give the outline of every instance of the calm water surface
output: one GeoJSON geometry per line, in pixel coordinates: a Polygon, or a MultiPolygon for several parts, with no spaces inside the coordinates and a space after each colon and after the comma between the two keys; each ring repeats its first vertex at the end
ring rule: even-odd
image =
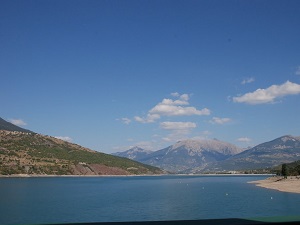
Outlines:
{"type": "Polygon", "coordinates": [[[263,176],[158,176],[156,177],[68,177],[34,178],[0,178],[0,224],[27,224],[50,223],[85,222],[130,221],[180,220],[223,218],[241,218],[300,215],[300,194],[286,193],[257,187],[246,182],[267,178],[263,176]]]}

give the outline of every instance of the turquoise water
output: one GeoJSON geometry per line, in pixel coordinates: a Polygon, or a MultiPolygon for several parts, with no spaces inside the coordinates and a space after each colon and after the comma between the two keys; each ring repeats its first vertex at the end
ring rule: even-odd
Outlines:
{"type": "Polygon", "coordinates": [[[148,177],[59,177],[37,178],[0,178],[0,224],[27,224],[50,223],[85,222],[130,221],[184,220],[222,218],[244,218],[300,215],[300,194],[286,193],[257,187],[253,184],[246,183],[250,181],[264,179],[264,176],[160,176],[148,177]]]}

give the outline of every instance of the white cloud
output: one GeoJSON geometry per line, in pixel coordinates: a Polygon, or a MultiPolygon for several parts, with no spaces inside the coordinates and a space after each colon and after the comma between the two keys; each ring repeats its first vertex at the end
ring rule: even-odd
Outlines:
{"type": "Polygon", "coordinates": [[[245,142],[248,143],[252,141],[250,138],[246,137],[240,137],[242,138],[238,138],[237,141],[241,142],[245,142]]]}
{"type": "Polygon", "coordinates": [[[240,83],[244,85],[245,84],[251,83],[255,81],[256,80],[252,77],[248,78],[246,78],[240,83]]]}
{"type": "Polygon", "coordinates": [[[162,129],[171,130],[184,130],[196,128],[196,123],[190,122],[163,122],[159,124],[162,129]]]}
{"type": "Polygon", "coordinates": [[[142,118],[138,116],[135,116],[134,118],[137,122],[146,123],[152,123],[159,119],[160,119],[160,115],[156,114],[148,114],[146,118],[142,118]]]}
{"type": "Polygon", "coordinates": [[[65,136],[55,136],[55,138],[65,141],[70,142],[74,141],[73,140],[71,137],[65,136]]]}
{"type": "Polygon", "coordinates": [[[158,104],[167,105],[189,105],[188,99],[181,99],[180,97],[180,99],[173,101],[175,100],[169,99],[162,99],[164,100],[160,103],[158,104]]]}
{"type": "Polygon", "coordinates": [[[184,101],[188,101],[189,99],[189,95],[187,94],[182,94],[180,97],[180,99],[184,101]]]}
{"type": "Polygon", "coordinates": [[[177,92],[175,92],[170,94],[174,97],[179,97],[181,95],[177,92]]]}
{"type": "Polygon", "coordinates": [[[21,119],[9,119],[8,121],[17,126],[25,126],[28,124],[25,122],[21,119]]]}
{"type": "Polygon", "coordinates": [[[222,124],[220,125],[227,123],[231,121],[231,119],[229,118],[225,118],[213,117],[211,121],[210,119],[210,123],[215,124],[222,124]]]}
{"type": "Polygon", "coordinates": [[[289,95],[293,95],[300,94],[300,85],[296,83],[293,83],[289,81],[288,81],[281,85],[273,85],[265,89],[257,89],[256,91],[244,94],[244,95],[236,97],[233,97],[233,101],[238,103],[257,104],[271,103],[275,101],[278,98],[289,95]]]}
{"type": "Polygon", "coordinates": [[[199,115],[208,115],[210,114],[210,110],[206,108],[199,110],[194,107],[186,107],[182,105],[189,105],[189,96],[186,94],[184,94],[178,97],[180,98],[176,100],[168,99],[164,99],[150,110],[149,113],[151,114],[155,114],[169,116],[180,116],[199,115]]]}
{"type": "Polygon", "coordinates": [[[131,122],[132,121],[128,118],[121,118],[121,121],[125,124],[130,124],[131,122]]]}
{"type": "Polygon", "coordinates": [[[186,106],[189,105],[189,96],[188,94],[184,94],[180,95],[179,93],[175,92],[176,93],[171,93],[172,96],[177,98],[175,100],[171,99],[164,99],[159,103],[149,110],[147,115],[146,117],[142,117],[136,116],[134,118],[137,122],[146,123],[152,123],[161,118],[161,116],[182,116],[203,115],[210,115],[210,110],[206,108],[199,110],[197,108],[190,106],[186,106]]]}
{"type": "Polygon", "coordinates": [[[185,107],[173,105],[169,105],[165,104],[162,102],[157,105],[149,111],[151,115],[152,114],[155,114],[167,116],[182,116],[201,115],[210,115],[210,110],[206,108],[199,110],[194,107],[185,107]]]}

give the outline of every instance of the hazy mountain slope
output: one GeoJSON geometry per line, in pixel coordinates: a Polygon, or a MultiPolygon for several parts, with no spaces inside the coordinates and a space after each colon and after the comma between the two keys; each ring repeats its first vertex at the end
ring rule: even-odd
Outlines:
{"type": "Polygon", "coordinates": [[[140,158],[139,161],[150,165],[156,166],[163,169],[171,172],[180,173],[187,173],[191,171],[195,168],[205,168],[209,163],[217,161],[223,160],[231,156],[240,152],[241,150],[235,146],[231,144],[217,140],[183,140],[185,141],[180,141],[164,149],[156,151],[147,155],[143,158],[140,158]]]}
{"type": "Polygon", "coordinates": [[[122,152],[111,153],[113,154],[111,155],[128,158],[137,161],[139,161],[146,157],[150,154],[154,152],[152,151],[146,150],[136,146],[126,151],[122,152]]]}
{"type": "Polygon", "coordinates": [[[283,163],[287,163],[295,161],[300,159],[300,137],[295,137],[288,135],[263,143],[245,151],[231,157],[221,162],[215,163],[210,165],[207,169],[212,171],[233,170],[239,170],[254,169],[272,167],[283,163]]]}

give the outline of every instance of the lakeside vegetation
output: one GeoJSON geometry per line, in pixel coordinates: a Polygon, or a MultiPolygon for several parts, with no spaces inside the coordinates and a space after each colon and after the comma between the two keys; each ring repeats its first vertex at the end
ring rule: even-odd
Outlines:
{"type": "Polygon", "coordinates": [[[288,176],[299,176],[300,174],[300,160],[290,163],[286,164],[282,164],[281,167],[280,175],[284,176],[286,178],[288,176]]]}

